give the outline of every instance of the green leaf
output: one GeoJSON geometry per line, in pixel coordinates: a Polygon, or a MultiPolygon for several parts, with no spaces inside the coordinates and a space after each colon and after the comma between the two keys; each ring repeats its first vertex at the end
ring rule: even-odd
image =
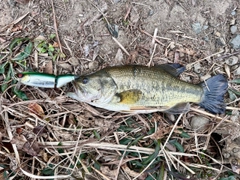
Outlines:
{"type": "Polygon", "coordinates": [[[23,100],[28,100],[28,97],[27,96],[23,91],[19,90],[18,89],[14,87],[13,90],[14,94],[18,97],[23,100]]]}
{"type": "Polygon", "coordinates": [[[238,79],[234,79],[228,82],[239,84],[240,84],[240,78],[236,78],[238,79]]]}
{"type": "Polygon", "coordinates": [[[240,96],[240,92],[235,90],[236,89],[231,89],[233,88],[229,89],[231,91],[235,94],[239,96],[240,96]]]}
{"type": "Polygon", "coordinates": [[[16,61],[20,61],[23,60],[29,56],[30,56],[31,52],[33,48],[33,43],[31,42],[29,42],[27,46],[24,48],[24,52],[22,52],[12,59],[12,60],[16,61]]]}
{"type": "Polygon", "coordinates": [[[226,178],[220,178],[220,180],[235,180],[237,179],[233,176],[230,176],[226,178]]]}
{"type": "Polygon", "coordinates": [[[54,48],[52,44],[49,44],[48,47],[48,51],[50,52],[54,52],[54,48]]]}
{"type": "Polygon", "coordinates": [[[138,141],[144,137],[143,135],[141,136],[140,136],[132,141],[127,147],[128,148],[133,145],[135,145],[138,141]]]}
{"type": "Polygon", "coordinates": [[[100,170],[101,166],[101,164],[97,162],[94,163],[94,168],[97,168],[95,169],[100,170]]]}
{"type": "Polygon", "coordinates": [[[165,165],[164,160],[161,164],[158,178],[156,179],[161,180],[165,179],[164,178],[164,176],[165,172],[164,174],[165,170],[165,165]]]}
{"type": "Polygon", "coordinates": [[[190,135],[182,130],[179,130],[183,133],[180,134],[181,137],[186,138],[190,138],[190,135]]]}
{"type": "MultiPolygon", "coordinates": [[[[58,153],[61,153],[59,154],[64,153],[64,150],[61,148],[57,148],[58,153]]],[[[62,146],[62,143],[60,142],[59,141],[58,146],[62,146]]]]}
{"type": "Polygon", "coordinates": [[[30,38],[16,38],[12,40],[9,46],[9,49],[12,51],[14,47],[15,47],[20,44],[24,41],[28,40],[30,38]]]}
{"type": "Polygon", "coordinates": [[[142,164],[146,165],[150,163],[151,161],[157,157],[160,150],[160,140],[159,140],[155,141],[156,146],[155,151],[155,152],[148,157],[143,160],[142,164]]]}
{"type": "Polygon", "coordinates": [[[5,72],[5,66],[7,65],[8,61],[4,63],[5,64],[0,65],[0,74],[4,74],[5,72]]]}
{"type": "Polygon", "coordinates": [[[12,76],[10,75],[12,75],[12,71],[10,67],[7,74],[7,75],[3,82],[1,86],[1,91],[4,92],[8,87],[8,83],[10,80],[12,76]]]}
{"type": "Polygon", "coordinates": [[[56,34],[50,34],[49,38],[52,39],[54,39],[56,36],[56,34]]]}
{"type": "Polygon", "coordinates": [[[53,169],[49,167],[45,168],[41,171],[42,176],[43,175],[48,176],[53,176],[54,174],[54,169],[53,169]]]}
{"type": "Polygon", "coordinates": [[[127,145],[133,140],[128,138],[124,138],[120,140],[119,143],[123,145],[127,145]]]}
{"type": "Polygon", "coordinates": [[[174,140],[169,141],[169,143],[175,146],[180,152],[184,152],[184,150],[183,146],[179,143],[178,143],[176,139],[174,140]]]}
{"type": "Polygon", "coordinates": [[[228,91],[230,100],[234,101],[237,97],[230,89],[228,91]]]}
{"type": "Polygon", "coordinates": [[[95,130],[93,130],[94,135],[99,141],[101,139],[100,134],[95,130]]]}

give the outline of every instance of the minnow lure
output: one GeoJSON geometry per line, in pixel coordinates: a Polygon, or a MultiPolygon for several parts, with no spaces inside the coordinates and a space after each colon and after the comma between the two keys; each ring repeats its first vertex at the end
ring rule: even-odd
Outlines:
{"type": "Polygon", "coordinates": [[[52,74],[43,73],[33,72],[23,72],[17,74],[17,80],[22,83],[29,86],[39,87],[46,88],[59,88],[67,84],[68,83],[73,81],[79,77],[79,76],[68,74],[64,75],[60,75],[56,76],[52,74]]]}

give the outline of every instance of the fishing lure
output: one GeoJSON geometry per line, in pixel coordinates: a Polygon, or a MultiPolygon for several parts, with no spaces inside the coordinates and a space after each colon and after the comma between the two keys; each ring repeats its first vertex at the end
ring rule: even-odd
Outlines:
{"type": "Polygon", "coordinates": [[[52,74],[43,73],[33,72],[23,72],[17,74],[17,80],[22,83],[29,86],[39,87],[46,88],[59,88],[67,84],[68,83],[73,81],[79,77],[79,76],[68,74],[64,75],[60,75],[56,76],[52,74]]]}

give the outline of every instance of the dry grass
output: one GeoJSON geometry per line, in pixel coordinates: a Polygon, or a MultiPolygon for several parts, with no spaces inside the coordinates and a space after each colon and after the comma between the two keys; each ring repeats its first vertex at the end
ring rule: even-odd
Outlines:
{"type": "MultiPolygon", "coordinates": [[[[12,179],[16,178],[43,179],[107,179],[188,179],[217,179],[230,172],[236,175],[239,171],[239,166],[223,156],[224,143],[227,138],[234,140],[240,136],[240,132],[231,133],[230,128],[239,128],[239,119],[233,120],[233,112],[239,112],[239,98],[232,100],[226,95],[227,108],[226,115],[216,116],[201,109],[196,105],[192,105],[190,113],[171,116],[161,113],[134,115],[111,112],[84,104],[71,99],[65,96],[65,92],[73,90],[70,84],[60,89],[51,89],[37,88],[19,85],[14,82],[14,77],[6,81],[7,77],[6,72],[0,74],[0,82],[1,86],[7,83],[7,87],[0,95],[0,179],[7,178],[12,179]],[[202,116],[211,120],[202,131],[192,130],[190,121],[193,116],[202,116]],[[28,96],[29,100],[23,100],[11,91],[15,86],[28,96]],[[222,137],[218,140],[213,134],[217,134],[222,137]]],[[[174,29],[167,32],[168,36],[160,36],[159,28],[152,32],[141,29],[141,17],[133,24],[133,8],[137,6],[151,8],[143,3],[127,4],[126,10],[121,15],[126,22],[121,28],[129,37],[131,41],[129,46],[125,45],[117,38],[112,37],[108,34],[103,34],[101,38],[107,38],[114,46],[114,53],[103,56],[99,50],[100,43],[93,47],[85,46],[87,38],[96,36],[92,30],[93,22],[98,23],[101,28],[106,29],[105,24],[109,25],[110,15],[102,11],[106,6],[95,5],[93,1],[87,1],[90,9],[96,13],[78,26],[85,30],[89,27],[91,33],[81,38],[81,42],[76,42],[72,37],[63,38],[65,31],[59,30],[58,19],[66,13],[67,3],[63,6],[61,2],[51,0],[49,4],[44,1],[39,8],[43,11],[35,16],[29,12],[25,13],[11,23],[0,28],[0,37],[5,41],[0,44],[0,64],[9,63],[7,71],[12,67],[15,73],[24,71],[28,68],[43,72],[60,73],[85,73],[95,71],[105,66],[119,64],[110,57],[115,57],[118,49],[124,53],[120,64],[129,63],[142,64],[150,66],[168,62],[181,63],[187,67],[187,72],[183,73],[180,78],[193,83],[199,83],[201,75],[194,72],[193,68],[196,63],[201,63],[202,75],[219,73],[229,75],[231,79],[236,79],[231,70],[227,71],[224,61],[218,61],[219,59],[238,54],[227,46],[209,53],[200,47],[201,39],[174,29]],[[22,65],[10,60],[23,50],[29,42],[33,42],[41,35],[36,27],[36,33],[30,33],[29,26],[34,28],[32,20],[37,21],[38,18],[47,18],[48,22],[40,21],[44,23],[51,22],[50,31],[45,34],[43,41],[54,46],[53,57],[45,52],[39,53],[35,43],[31,54],[23,61],[22,65]],[[18,37],[29,37],[29,39],[11,49],[11,42],[18,37]],[[51,33],[55,33],[56,37],[50,38],[51,33]],[[92,63],[98,61],[98,66],[92,63]],[[51,7],[49,11],[46,7],[51,7]],[[79,43],[80,47],[75,46],[79,43]],[[84,57],[85,52],[88,56],[84,57]],[[89,48],[89,52],[85,51],[89,48]]],[[[239,84],[230,84],[232,88],[239,92],[239,84]]],[[[34,7],[38,3],[30,1],[26,6],[34,7]]]]}

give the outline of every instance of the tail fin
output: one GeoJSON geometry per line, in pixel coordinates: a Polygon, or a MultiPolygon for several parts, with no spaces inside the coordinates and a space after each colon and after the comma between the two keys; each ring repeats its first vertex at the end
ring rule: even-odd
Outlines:
{"type": "Polygon", "coordinates": [[[203,87],[204,93],[202,100],[199,105],[205,109],[215,114],[221,114],[225,112],[226,104],[225,106],[224,99],[224,95],[226,92],[228,87],[228,83],[226,78],[222,75],[217,75],[210,78],[205,82],[204,82],[200,85],[203,87]]]}

